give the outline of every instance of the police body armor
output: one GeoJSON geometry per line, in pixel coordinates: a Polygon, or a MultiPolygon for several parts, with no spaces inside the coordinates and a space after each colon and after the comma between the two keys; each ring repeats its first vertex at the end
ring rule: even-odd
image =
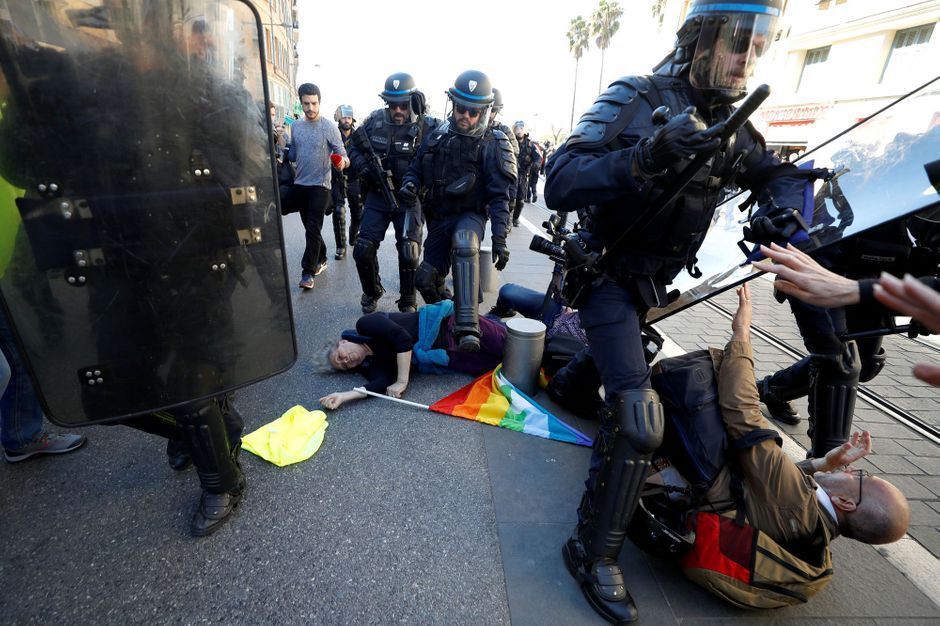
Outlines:
{"type": "MultiPolygon", "coordinates": [[[[10,12],[15,28],[0,30],[0,67],[11,90],[0,120],[0,184],[15,190],[16,202],[0,201],[5,222],[20,226],[9,249],[1,249],[0,292],[48,417],[63,426],[112,421],[217,396],[290,368],[296,356],[278,207],[270,122],[257,103],[266,102],[260,50],[218,21],[184,18],[169,4],[151,2],[127,12],[61,11],[43,17],[20,2],[10,12]],[[179,41],[179,20],[188,24],[189,41],[179,41]],[[237,59],[248,60],[234,75],[231,70],[237,59]]],[[[255,24],[258,16],[249,5],[233,0],[206,0],[203,15],[234,12],[236,23],[255,24]]]]}
{"type": "Polygon", "coordinates": [[[427,190],[424,211],[427,217],[431,219],[471,211],[483,213],[485,209],[482,185],[483,152],[487,142],[495,140],[492,133],[488,132],[481,138],[449,132],[446,123],[434,131],[430,137],[421,163],[423,180],[427,190]]]}
{"type": "MultiPolygon", "coordinates": [[[[610,272],[619,278],[634,276],[650,276],[667,285],[684,267],[694,264],[694,255],[703,241],[723,187],[746,165],[750,153],[736,151],[733,136],[673,202],[643,229],[630,233],[628,240],[610,265],[610,272]]],[[[680,112],[693,105],[690,86],[682,79],[654,75],[645,77],[625,77],[613,83],[583,116],[568,141],[569,146],[609,145],[613,151],[635,145],[639,138],[652,136],[656,129],[651,119],[652,111],[663,104],[674,112],[680,112]]],[[[597,206],[593,212],[591,231],[597,238],[596,249],[607,247],[632,225],[641,212],[637,207],[626,207],[617,202],[597,206]]],[[[675,167],[654,183],[647,182],[644,191],[648,205],[653,203],[675,176],[675,167]]],[[[726,105],[715,110],[716,117],[726,119],[732,112],[726,105]]],[[[706,120],[706,124],[715,124],[719,119],[706,120]]],[[[760,138],[751,147],[761,146],[760,138]]],[[[666,304],[653,302],[656,307],[666,304]]]]}
{"type": "MultiPolygon", "coordinates": [[[[422,115],[415,121],[399,125],[389,122],[387,110],[380,109],[373,112],[364,124],[364,129],[375,152],[381,159],[384,168],[391,172],[395,189],[399,189],[410,162],[415,155],[425,133],[437,126],[440,122],[434,118],[422,115]]],[[[367,190],[373,190],[374,182],[366,178],[362,181],[367,190]]]]}

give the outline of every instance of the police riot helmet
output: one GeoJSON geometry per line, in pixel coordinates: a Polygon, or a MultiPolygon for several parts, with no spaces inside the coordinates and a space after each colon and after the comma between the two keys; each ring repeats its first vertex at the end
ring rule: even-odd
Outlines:
{"type": "Polygon", "coordinates": [[[454,110],[467,109],[480,112],[475,118],[475,122],[468,131],[461,131],[455,124],[451,124],[451,130],[458,133],[474,136],[482,136],[488,126],[489,111],[494,101],[493,89],[490,80],[486,74],[477,70],[467,70],[459,75],[456,79],[453,86],[449,88],[447,93],[454,110]]]}
{"type": "Polygon", "coordinates": [[[416,85],[414,79],[410,74],[402,72],[392,73],[386,80],[383,91],[379,95],[386,103],[395,102],[410,102],[412,93],[416,91],[416,85]]]}
{"type": "Polygon", "coordinates": [[[355,122],[354,110],[352,106],[347,104],[340,104],[336,109],[334,115],[334,121],[338,122],[344,117],[348,117],[353,118],[353,122],[355,122]]]}
{"type": "Polygon", "coordinates": [[[502,110],[504,105],[503,100],[501,93],[495,86],[492,90],[493,96],[493,103],[492,108],[494,112],[498,113],[502,110]]]}
{"type": "Polygon", "coordinates": [[[758,60],[769,47],[775,34],[776,24],[781,12],[782,0],[744,0],[732,3],[720,3],[713,0],[695,0],[687,15],[686,21],[679,33],[680,41],[685,34],[686,42],[677,41],[677,49],[681,43],[691,44],[691,36],[695,36],[695,48],[691,55],[689,79],[693,87],[701,90],[712,91],[726,101],[733,101],[746,95],[746,84],[758,60]]]}
{"type": "Polygon", "coordinates": [[[646,496],[639,499],[633,516],[627,526],[626,533],[632,542],[647,553],[663,558],[676,558],[687,552],[693,547],[695,540],[695,532],[686,525],[685,513],[670,507],[665,497],[646,496]]]}

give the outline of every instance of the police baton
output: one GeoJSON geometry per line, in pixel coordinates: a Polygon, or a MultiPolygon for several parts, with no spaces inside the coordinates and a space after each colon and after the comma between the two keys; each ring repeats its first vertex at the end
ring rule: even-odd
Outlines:
{"type": "MultiPolygon", "coordinates": [[[[728,119],[713,126],[702,132],[706,135],[719,138],[718,146],[715,150],[699,153],[681,173],[671,187],[662,193],[655,203],[640,215],[636,222],[625,230],[597,259],[594,265],[599,271],[603,268],[606,258],[621,248],[625,243],[627,238],[633,231],[645,228],[673,202],[699,171],[717,152],[723,144],[741,128],[748,119],[770,95],[770,87],[763,83],[753,91],[732,114],[728,119]]],[[[654,119],[665,120],[665,110],[657,109],[653,115],[654,119]]]]}

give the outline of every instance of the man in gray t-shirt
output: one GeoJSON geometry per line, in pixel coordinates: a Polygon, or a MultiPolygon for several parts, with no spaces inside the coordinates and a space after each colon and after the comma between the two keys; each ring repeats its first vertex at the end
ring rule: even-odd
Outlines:
{"type": "Polygon", "coordinates": [[[313,289],[314,277],[326,268],[326,253],[321,234],[324,215],[330,199],[331,177],[331,166],[339,170],[345,169],[349,164],[342,138],[336,125],[320,115],[320,89],[312,83],[306,83],[299,86],[298,93],[305,116],[291,126],[291,136],[286,158],[295,164],[295,178],[293,190],[305,230],[306,245],[302,260],[302,276],[299,286],[304,289],[313,289]]]}

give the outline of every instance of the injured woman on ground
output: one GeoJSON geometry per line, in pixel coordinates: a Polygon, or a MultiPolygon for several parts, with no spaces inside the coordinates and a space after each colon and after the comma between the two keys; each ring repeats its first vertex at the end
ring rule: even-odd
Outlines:
{"type": "MultiPolygon", "coordinates": [[[[344,331],[339,340],[331,343],[325,348],[324,357],[333,370],[360,372],[366,379],[365,389],[374,393],[384,393],[395,398],[401,398],[409,383],[413,363],[421,373],[440,373],[451,371],[479,375],[494,368],[501,362],[506,338],[506,328],[500,323],[484,318],[480,319],[481,341],[480,351],[473,353],[459,352],[453,330],[453,303],[449,299],[436,304],[423,306],[413,313],[375,312],[360,317],[354,330],[344,331]]],[[[368,397],[364,393],[354,390],[335,392],[320,398],[321,405],[328,409],[335,409],[347,402],[368,397]]]]}

